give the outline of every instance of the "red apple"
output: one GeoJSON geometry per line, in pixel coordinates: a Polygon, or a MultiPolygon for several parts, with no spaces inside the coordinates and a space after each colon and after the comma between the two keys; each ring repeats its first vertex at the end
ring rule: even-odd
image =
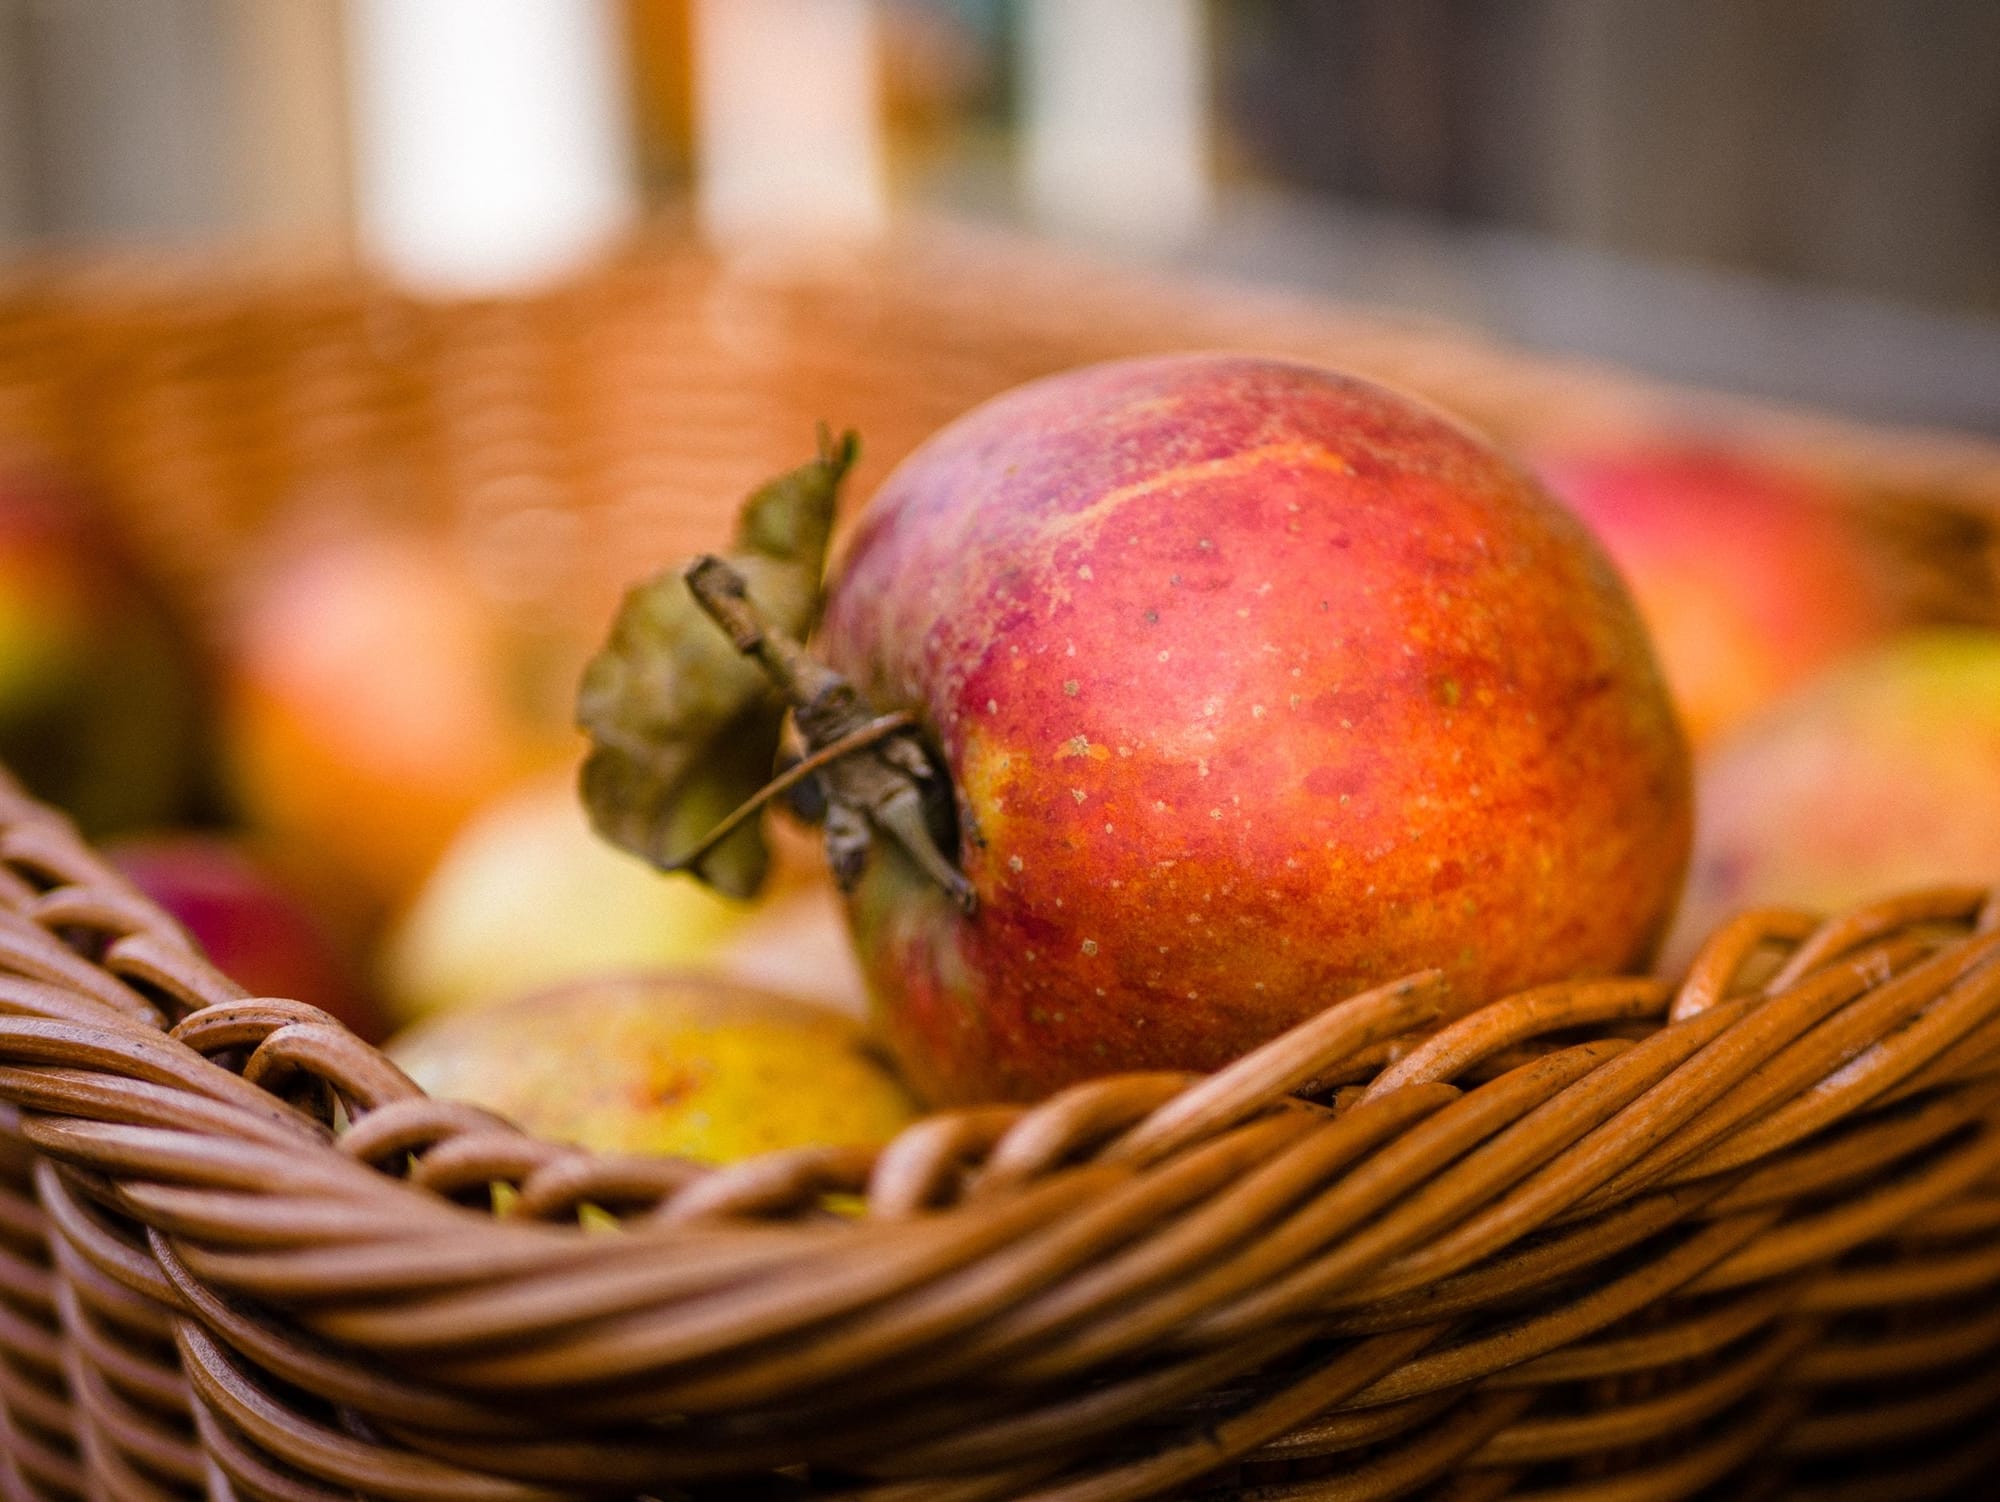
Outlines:
{"type": "Polygon", "coordinates": [[[1701,770],[1696,846],[1685,906],[1662,966],[1677,973],[1716,924],[1745,907],[1780,904],[1827,913],[1902,890],[1939,883],[2000,883],[2000,634],[1962,627],[1914,633],[1841,665],[1796,691],[1715,749],[1701,770]]]}
{"type": "Polygon", "coordinates": [[[1549,486],[1593,528],[1625,575],[1652,634],[1682,717],[1696,746],[1707,744],[1822,667],[1886,632],[1891,618],[1871,567],[1864,540],[1840,511],[1839,497],[1817,480],[1712,448],[1662,445],[1574,452],[1544,457],[1537,467],[1549,486]]]}
{"type": "Polygon", "coordinates": [[[322,919],[271,862],[230,838],[189,833],[155,836],[113,844],[107,851],[116,866],[142,891],[187,929],[215,966],[255,994],[304,1001],[334,1015],[364,1038],[379,1041],[384,1031],[378,1010],[356,978],[355,968],[322,919]]]}
{"type": "Polygon", "coordinates": [[[1612,567],[1580,524],[1486,443],[1431,409],[1370,384],[1304,366],[1248,358],[1178,357],[1103,365],[1040,381],[994,400],[941,432],[898,469],[862,516],[830,596],[820,647],[877,707],[919,714],[956,791],[959,861],[979,900],[968,917],[897,852],[878,848],[852,897],[852,927],[887,1034],[919,1091],[936,1101],[1036,1096],[1084,1076],[1125,1068],[1215,1067],[1347,993],[1432,965],[1447,971],[1465,1004],[1531,983],[1643,964],[1667,921],[1682,877],[1690,821],[1688,754],[1637,615],[1612,567]]]}
{"type": "Polygon", "coordinates": [[[462,824],[486,802],[571,749],[561,710],[540,710],[524,692],[491,610],[450,548],[429,538],[366,534],[318,541],[276,558],[249,579],[231,635],[225,723],[232,785],[248,820],[261,830],[313,849],[371,910],[393,906],[416,890],[462,824]]]}

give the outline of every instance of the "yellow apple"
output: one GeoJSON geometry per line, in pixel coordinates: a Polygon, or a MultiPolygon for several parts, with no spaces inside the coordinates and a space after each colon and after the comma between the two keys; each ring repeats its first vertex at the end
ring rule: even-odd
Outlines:
{"type": "Polygon", "coordinates": [[[701,975],[653,973],[597,978],[424,1022],[390,1044],[390,1054],[433,1095],[484,1105],[541,1137],[603,1151],[672,1154],[721,1163],[787,1147],[879,1145],[915,1118],[915,1104],[856,1021],[821,1007],[701,975]]]}

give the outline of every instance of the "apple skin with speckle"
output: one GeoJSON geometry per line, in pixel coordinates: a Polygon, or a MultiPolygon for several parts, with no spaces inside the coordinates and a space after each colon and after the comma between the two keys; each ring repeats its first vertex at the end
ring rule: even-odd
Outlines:
{"type": "Polygon", "coordinates": [[[1673,912],[1691,836],[1689,754],[1641,623],[1613,568],[1582,526],[1492,446],[1431,408],[1372,384],[1308,366],[1238,356],[1175,356],[1090,366],[1007,392],[944,429],[894,471],[859,520],[830,591],[820,648],[879,707],[917,713],[954,787],[959,861],[980,902],[967,917],[897,852],[878,847],[850,899],[850,921],[879,1020],[910,1081],[932,1103],[1037,1098],[1078,1079],[1126,1069],[1213,1069],[1345,995],[1433,965],[1448,973],[1459,1008],[1535,983],[1643,966],[1673,912]]]}

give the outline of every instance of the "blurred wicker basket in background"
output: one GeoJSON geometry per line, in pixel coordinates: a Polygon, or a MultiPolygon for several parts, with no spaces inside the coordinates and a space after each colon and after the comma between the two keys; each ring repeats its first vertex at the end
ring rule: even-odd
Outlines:
{"type": "MultiPolygon", "coordinates": [[[[809,1150],[710,1172],[667,1160],[598,1159],[419,1095],[388,1063],[307,1007],[246,997],[50,814],[0,795],[0,1099],[8,1103],[0,1213],[0,1400],[8,1497],[492,1498],[855,1493],[881,1502],[1104,1501],[1222,1486],[1249,1497],[1841,1498],[1983,1495],[2000,1447],[2000,896],[1966,889],[1907,896],[1822,924],[1804,914],[1749,913],[1718,936],[1679,990],[1648,980],[1552,986],[1460,1018],[1421,980],[1344,1002],[1212,1081],[1149,1075],[1094,1083],[1040,1106],[933,1117],[879,1155],[809,1150]],[[620,1234],[582,1230],[581,1204],[619,1213],[620,1234]]],[[[668,238],[570,286],[521,302],[430,306],[360,281],[51,272],[0,288],[0,438],[95,483],[198,612],[215,612],[268,533],[316,510],[360,508],[441,530],[504,609],[598,621],[631,576],[713,539],[736,495],[800,454],[820,417],[863,429],[869,482],[943,420],[1016,381],[1097,357],[1218,344],[1317,358],[1416,389],[1514,443],[1580,430],[1690,426],[1834,475],[1873,528],[1911,616],[1996,619],[2000,456],[1971,440],[1892,434],[1661,389],[1427,328],[1289,299],[1155,281],[957,232],[930,231],[807,273],[756,272],[668,238]]]]}
{"type": "Polygon", "coordinates": [[[1991,611],[2000,450],[1976,440],[1890,432],[1647,384],[1617,371],[1504,349],[1471,333],[1286,296],[1154,277],[983,234],[934,226],[866,253],[788,269],[732,263],[677,235],[638,245],[619,263],[533,299],[429,304],[351,275],[53,270],[0,285],[0,441],[97,483],[192,599],[211,599],[243,565],[248,549],[291,513],[354,507],[446,528],[524,611],[558,600],[595,623],[636,572],[710,543],[738,496],[805,452],[820,420],[858,428],[865,445],[858,497],[931,430],[1019,381],[1092,360],[1175,349],[1235,348],[1316,360],[1396,384],[1447,407],[1511,446],[1606,430],[1703,432],[1833,478],[1883,525],[1927,614],[1991,611]]]}

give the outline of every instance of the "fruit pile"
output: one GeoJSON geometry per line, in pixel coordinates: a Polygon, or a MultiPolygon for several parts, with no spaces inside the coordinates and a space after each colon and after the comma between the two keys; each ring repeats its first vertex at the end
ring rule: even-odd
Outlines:
{"type": "Polygon", "coordinates": [[[636,585],[596,658],[503,627],[469,570],[439,540],[381,533],[289,539],[243,587],[227,622],[196,640],[84,501],[47,485],[0,484],[0,755],[36,792],[61,804],[244,985],[324,1006],[370,1037],[407,1027],[393,1051],[424,1084],[589,1146],[728,1159],[775,1146],[883,1141],[926,1104],[1033,1098],[1116,1069],[1210,1070],[1342,996],[1426,967],[1445,972],[1458,1008],[1556,978],[1680,965],[1716,921],[1755,904],[1831,908],[1912,884],[2000,879],[2000,636],[1975,628],[1906,630],[1850,509],[1825,481],[1675,438],[1529,454],[1526,469],[1433,409],[1337,373],[1247,357],[1195,356],[1105,364],[1030,384],[963,416],[901,465],[832,548],[850,438],[749,497],[728,551],[636,585]]]}

